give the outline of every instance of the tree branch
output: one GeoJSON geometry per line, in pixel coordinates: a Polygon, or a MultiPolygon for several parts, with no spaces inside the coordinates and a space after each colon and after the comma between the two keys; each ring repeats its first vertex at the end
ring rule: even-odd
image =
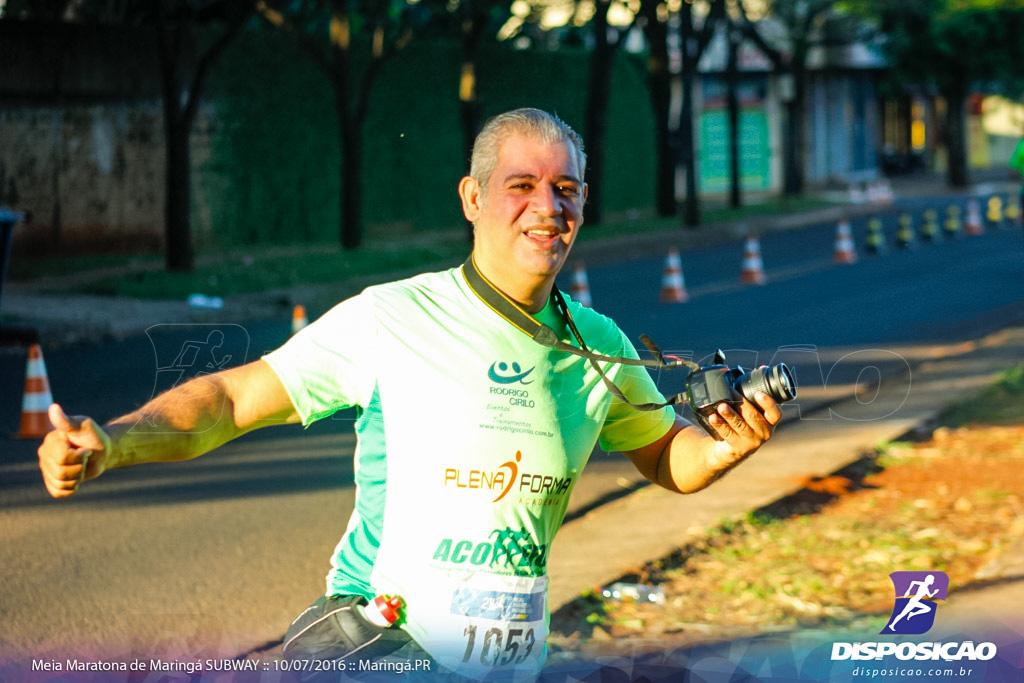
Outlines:
{"type": "Polygon", "coordinates": [[[186,121],[190,121],[194,118],[198,105],[199,95],[211,67],[221,53],[240,32],[256,8],[248,3],[243,11],[234,19],[213,44],[200,58],[195,69],[183,113],[186,121]]]}

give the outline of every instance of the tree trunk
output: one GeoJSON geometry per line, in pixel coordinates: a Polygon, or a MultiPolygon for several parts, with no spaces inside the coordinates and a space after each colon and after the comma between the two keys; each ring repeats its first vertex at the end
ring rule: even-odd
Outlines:
{"type": "Polygon", "coordinates": [[[166,164],[165,171],[165,265],[168,271],[189,271],[193,269],[194,259],[191,229],[191,189],[190,132],[198,110],[199,96],[210,68],[218,56],[241,30],[252,11],[251,6],[239,12],[209,48],[197,55],[195,64],[190,64],[187,59],[188,51],[192,49],[191,40],[196,15],[190,14],[169,22],[163,4],[157,3],[156,27],[163,103],[166,164]]]}
{"type": "Polygon", "coordinates": [[[190,185],[190,148],[189,123],[180,120],[176,113],[168,112],[165,116],[172,116],[171,120],[165,122],[166,171],[165,182],[166,191],[165,202],[165,264],[168,271],[192,271],[194,261],[190,217],[191,200],[190,185]]]}
{"type": "Polygon", "coordinates": [[[344,249],[354,249],[361,246],[363,235],[361,197],[362,118],[358,112],[365,111],[354,98],[349,17],[349,4],[347,0],[337,0],[331,3],[331,36],[332,46],[329,70],[333,89],[340,155],[339,168],[339,244],[344,249]]]}
{"type": "MultiPolygon", "coordinates": [[[[470,0],[464,0],[459,9],[464,13],[460,26],[461,54],[462,63],[459,87],[459,112],[463,143],[463,153],[465,174],[469,174],[473,146],[481,125],[481,108],[477,93],[477,61],[480,40],[488,15],[478,13],[475,3],[470,0]]],[[[474,238],[474,231],[472,223],[466,222],[467,236],[471,243],[474,238]]]]}
{"type": "Polygon", "coordinates": [[[793,81],[793,98],[785,106],[786,115],[784,149],[784,195],[791,197],[800,196],[804,191],[804,162],[805,158],[804,123],[806,117],[805,102],[806,87],[804,70],[797,65],[791,72],[793,81]]]}
{"type": "Polygon", "coordinates": [[[958,89],[951,89],[943,93],[946,100],[947,109],[946,114],[946,133],[948,148],[948,162],[947,181],[950,186],[956,188],[963,188],[969,185],[969,177],[967,163],[966,123],[965,110],[967,96],[964,90],[958,89]]]}
{"type": "Polygon", "coordinates": [[[649,55],[647,65],[647,80],[655,126],[655,186],[657,215],[662,216],[672,216],[677,214],[677,205],[675,195],[675,172],[677,157],[674,137],[670,129],[671,79],[667,38],[668,32],[667,22],[659,21],[657,14],[657,6],[652,2],[643,2],[641,8],[646,20],[644,29],[649,47],[649,55]]]}
{"type": "Polygon", "coordinates": [[[190,271],[194,267],[190,220],[190,169],[189,138],[191,119],[188,115],[189,108],[182,105],[183,90],[180,72],[182,56],[182,46],[187,43],[187,28],[182,25],[173,26],[166,23],[161,14],[158,29],[158,34],[164,121],[165,155],[165,266],[168,271],[190,271]]]}
{"type": "Polygon", "coordinates": [[[616,46],[609,38],[609,28],[607,22],[607,14],[610,4],[609,0],[597,0],[593,31],[596,41],[591,54],[585,128],[585,137],[587,148],[587,168],[588,199],[585,211],[588,222],[596,224],[602,221],[603,184],[605,152],[605,136],[607,125],[607,111],[610,98],[612,69],[616,46]]]}
{"type": "Polygon", "coordinates": [[[682,79],[682,102],[679,133],[680,160],[685,170],[685,196],[684,225],[688,227],[696,227],[700,225],[700,201],[697,188],[696,157],[694,135],[694,123],[693,92],[698,48],[696,36],[693,29],[692,6],[684,1],[682,5],[681,18],[682,79]]]}
{"type": "Polygon", "coordinates": [[[739,72],[737,60],[739,33],[730,21],[727,28],[727,33],[729,44],[727,70],[727,95],[729,126],[730,169],[730,207],[737,208],[741,207],[741,187],[740,138],[739,124],[740,118],[738,95],[739,72]]]}
{"type": "Polygon", "coordinates": [[[355,121],[345,121],[349,118],[339,113],[339,136],[341,151],[340,176],[341,189],[341,220],[340,243],[344,249],[355,249],[361,246],[363,237],[362,212],[361,164],[362,154],[362,125],[355,121]]]}

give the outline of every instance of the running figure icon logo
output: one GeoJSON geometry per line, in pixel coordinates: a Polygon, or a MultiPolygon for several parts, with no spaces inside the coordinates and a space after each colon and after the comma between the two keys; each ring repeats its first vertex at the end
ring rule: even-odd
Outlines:
{"type": "Polygon", "coordinates": [[[896,600],[890,619],[881,634],[919,635],[927,632],[933,626],[937,607],[936,600],[945,600],[948,592],[949,577],[942,571],[899,571],[889,574],[895,589],[896,600]]]}

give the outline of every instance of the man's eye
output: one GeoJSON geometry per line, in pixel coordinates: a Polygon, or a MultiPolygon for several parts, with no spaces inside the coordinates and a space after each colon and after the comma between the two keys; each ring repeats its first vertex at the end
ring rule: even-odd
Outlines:
{"type": "Polygon", "coordinates": [[[578,195],[578,191],[576,187],[571,185],[566,186],[560,186],[559,190],[564,196],[574,197],[578,195]]]}

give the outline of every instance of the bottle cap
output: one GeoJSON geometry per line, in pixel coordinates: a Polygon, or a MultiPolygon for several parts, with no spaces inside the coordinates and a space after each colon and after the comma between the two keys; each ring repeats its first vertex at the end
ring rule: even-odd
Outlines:
{"type": "Polygon", "coordinates": [[[376,611],[388,625],[393,624],[399,620],[401,615],[399,610],[404,606],[404,602],[400,596],[394,596],[378,595],[372,600],[368,606],[368,610],[376,611]]]}

